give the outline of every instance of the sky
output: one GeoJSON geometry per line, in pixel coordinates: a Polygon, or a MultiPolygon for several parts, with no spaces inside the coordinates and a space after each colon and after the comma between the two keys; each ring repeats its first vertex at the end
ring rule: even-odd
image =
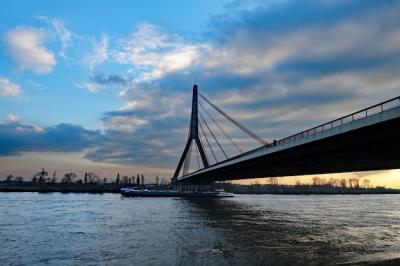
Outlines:
{"type": "MultiPolygon", "coordinates": [[[[230,0],[178,1],[97,1],[3,0],[0,5],[0,177],[10,174],[28,177],[43,168],[60,173],[94,171],[103,177],[114,177],[117,172],[128,175],[143,173],[151,179],[157,175],[170,179],[186,141],[190,116],[191,85],[196,81],[202,94],[229,114],[268,141],[281,138],[399,95],[400,81],[400,1],[344,0],[307,1],[297,0],[256,0],[234,1],[230,0]]],[[[339,175],[371,179],[373,184],[400,187],[400,170],[344,174],[339,175]]],[[[258,146],[229,124],[223,125],[245,151],[258,146]]],[[[233,149],[227,149],[233,155],[233,149]]]]}

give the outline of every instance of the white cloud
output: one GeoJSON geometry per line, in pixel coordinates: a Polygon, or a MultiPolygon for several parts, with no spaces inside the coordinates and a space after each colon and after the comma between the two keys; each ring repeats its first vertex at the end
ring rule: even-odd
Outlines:
{"type": "Polygon", "coordinates": [[[7,115],[7,121],[10,122],[17,122],[20,118],[20,117],[14,114],[10,113],[7,115]]]}
{"type": "Polygon", "coordinates": [[[118,63],[126,64],[130,64],[142,72],[139,76],[138,81],[159,79],[170,73],[177,71],[184,70],[194,65],[196,60],[200,57],[202,51],[209,48],[207,44],[195,45],[185,44],[179,36],[166,33],[162,29],[148,23],[139,24],[136,31],[128,38],[121,41],[121,47],[115,54],[115,58],[118,63]]]}
{"type": "Polygon", "coordinates": [[[37,133],[41,133],[45,130],[44,129],[36,125],[28,123],[29,124],[22,125],[20,122],[21,118],[17,115],[12,113],[9,113],[5,118],[4,120],[0,120],[0,125],[7,125],[14,124],[16,125],[15,129],[17,130],[15,131],[24,132],[22,131],[28,132],[32,132],[32,130],[37,133]]]}
{"type": "Polygon", "coordinates": [[[109,117],[104,120],[104,123],[107,128],[110,129],[118,131],[122,131],[133,132],[149,123],[148,122],[147,120],[143,118],[127,116],[112,116],[114,117],[109,117]]]}
{"type": "Polygon", "coordinates": [[[123,106],[120,109],[120,111],[140,111],[142,116],[150,116],[149,120],[155,120],[181,116],[186,113],[190,113],[189,107],[185,106],[187,102],[190,102],[190,95],[173,92],[165,93],[158,87],[149,87],[138,88],[131,88],[124,91],[120,92],[119,96],[124,102],[123,106]]]}
{"type": "Polygon", "coordinates": [[[95,68],[97,65],[101,64],[107,60],[109,56],[108,45],[109,47],[109,39],[107,35],[102,35],[100,41],[96,42],[93,42],[93,52],[87,56],[83,58],[83,63],[87,65],[91,69],[95,68]]]}
{"type": "Polygon", "coordinates": [[[82,82],[76,85],[76,86],[80,88],[84,88],[90,91],[91,93],[95,93],[101,90],[105,89],[105,86],[101,85],[97,83],[89,82],[82,82]]]}
{"type": "Polygon", "coordinates": [[[38,74],[45,74],[51,72],[53,68],[56,64],[56,61],[53,53],[42,45],[46,36],[47,35],[45,31],[41,29],[30,27],[16,27],[16,28],[6,33],[6,39],[10,49],[11,55],[18,65],[21,70],[30,70],[38,74]]]}
{"type": "Polygon", "coordinates": [[[220,68],[226,71],[234,74],[247,75],[254,74],[259,71],[272,69],[274,67],[280,62],[290,57],[296,50],[295,44],[294,44],[285,38],[282,40],[258,40],[265,42],[263,45],[255,44],[250,40],[254,36],[245,36],[245,33],[240,33],[239,36],[235,36],[231,42],[223,47],[213,47],[213,49],[209,49],[206,54],[202,56],[202,63],[206,69],[211,69],[220,68]],[[246,43],[245,39],[249,39],[248,43],[246,43]]]}
{"type": "Polygon", "coordinates": [[[8,79],[0,76],[0,96],[18,96],[21,94],[21,90],[20,86],[12,82],[8,79]]]}
{"type": "Polygon", "coordinates": [[[64,23],[64,22],[59,19],[51,19],[45,16],[38,16],[37,18],[45,22],[50,25],[53,29],[54,32],[60,40],[61,42],[61,49],[59,53],[60,57],[66,58],[66,51],[67,47],[71,44],[73,35],[72,32],[67,29],[64,23]]]}

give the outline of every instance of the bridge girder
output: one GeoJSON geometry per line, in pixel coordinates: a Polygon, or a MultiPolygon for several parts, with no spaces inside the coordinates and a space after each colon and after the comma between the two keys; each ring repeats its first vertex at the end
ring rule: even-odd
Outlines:
{"type": "MultiPolygon", "coordinates": [[[[223,181],[227,180],[290,176],[323,174],[379,170],[400,169],[400,117],[392,119],[364,127],[363,127],[291,147],[257,157],[209,170],[192,173],[189,177],[181,179],[178,181],[190,184],[206,184],[216,181],[223,181]]],[[[400,106],[396,110],[400,115],[400,106]]]]}

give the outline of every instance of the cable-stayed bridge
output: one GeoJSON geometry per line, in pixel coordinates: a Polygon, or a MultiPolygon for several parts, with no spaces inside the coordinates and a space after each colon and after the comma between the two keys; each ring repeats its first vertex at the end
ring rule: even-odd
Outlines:
{"type": "Polygon", "coordinates": [[[400,96],[389,100],[279,140],[274,140],[268,143],[252,131],[215,105],[208,99],[198,92],[198,85],[193,85],[192,110],[188,139],[172,180],[174,184],[207,185],[215,181],[269,177],[304,175],[361,171],[392,169],[400,168],[400,96]],[[257,143],[259,147],[245,152],[239,143],[231,136],[230,127],[221,126],[219,117],[225,119],[257,143]],[[206,107],[212,108],[213,112],[208,111],[206,107]],[[236,154],[227,151],[236,150],[236,154]],[[226,144],[231,144],[226,150],[226,144]]]}

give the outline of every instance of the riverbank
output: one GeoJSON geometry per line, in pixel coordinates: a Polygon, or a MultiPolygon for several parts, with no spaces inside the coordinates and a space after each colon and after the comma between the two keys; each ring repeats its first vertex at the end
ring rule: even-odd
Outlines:
{"type": "Polygon", "coordinates": [[[44,193],[57,192],[66,193],[70,192],[75,193],[120,193],[120,188],[124,186],[122,185],[112,183],[100,184],[79,184],[71,183],[73,184],[63,183],[48,183],[26,182],[13,182],[15,181],[8,182],[4,181],[0,183],[0,192],[39,192],[44,193]]]}
{"type": "Polygon", "coordinates": [[[325,194],[329,195],[336,194],[348,194],[352,195],[365,194],[400,194],[400,189],[387,188],[383,187],[364,188],[360,187],[338,187],[327,185],[263,185],[257,184],[249,185],[229,184],[224,184],[223,188],[228,192],[236,194],[284,194],[301,195],[305,195],[316,194],[321,195],[325,194]]]}
{"type": "MultiPolygon", "coordinates": [[[[235,194],[283,194],[296,195],[325,194],[329,195],[336,194],[348,194],[352,195],[365,194],[400,194],[400,189],[396,189],[380,187],[370,188],[340,187],[336,187],[325,185],[320,186],[306,185],[261,185],[257,184],[251,185],[243,185],[226,183],[215,186],[218,188],[222,188],[227,192],[235,194]]],[[[104,183],[100,184],[94,183],[80,184],[82,183],[44,183],[34,182],[0,181],[0,192],[32,192],[49,193],[53,192],[70,193],[120,193],[121,187],[133,186],[128,184],[104,183]]],[[[155,185],[149,185],[153,187],[155,185]]]]}

